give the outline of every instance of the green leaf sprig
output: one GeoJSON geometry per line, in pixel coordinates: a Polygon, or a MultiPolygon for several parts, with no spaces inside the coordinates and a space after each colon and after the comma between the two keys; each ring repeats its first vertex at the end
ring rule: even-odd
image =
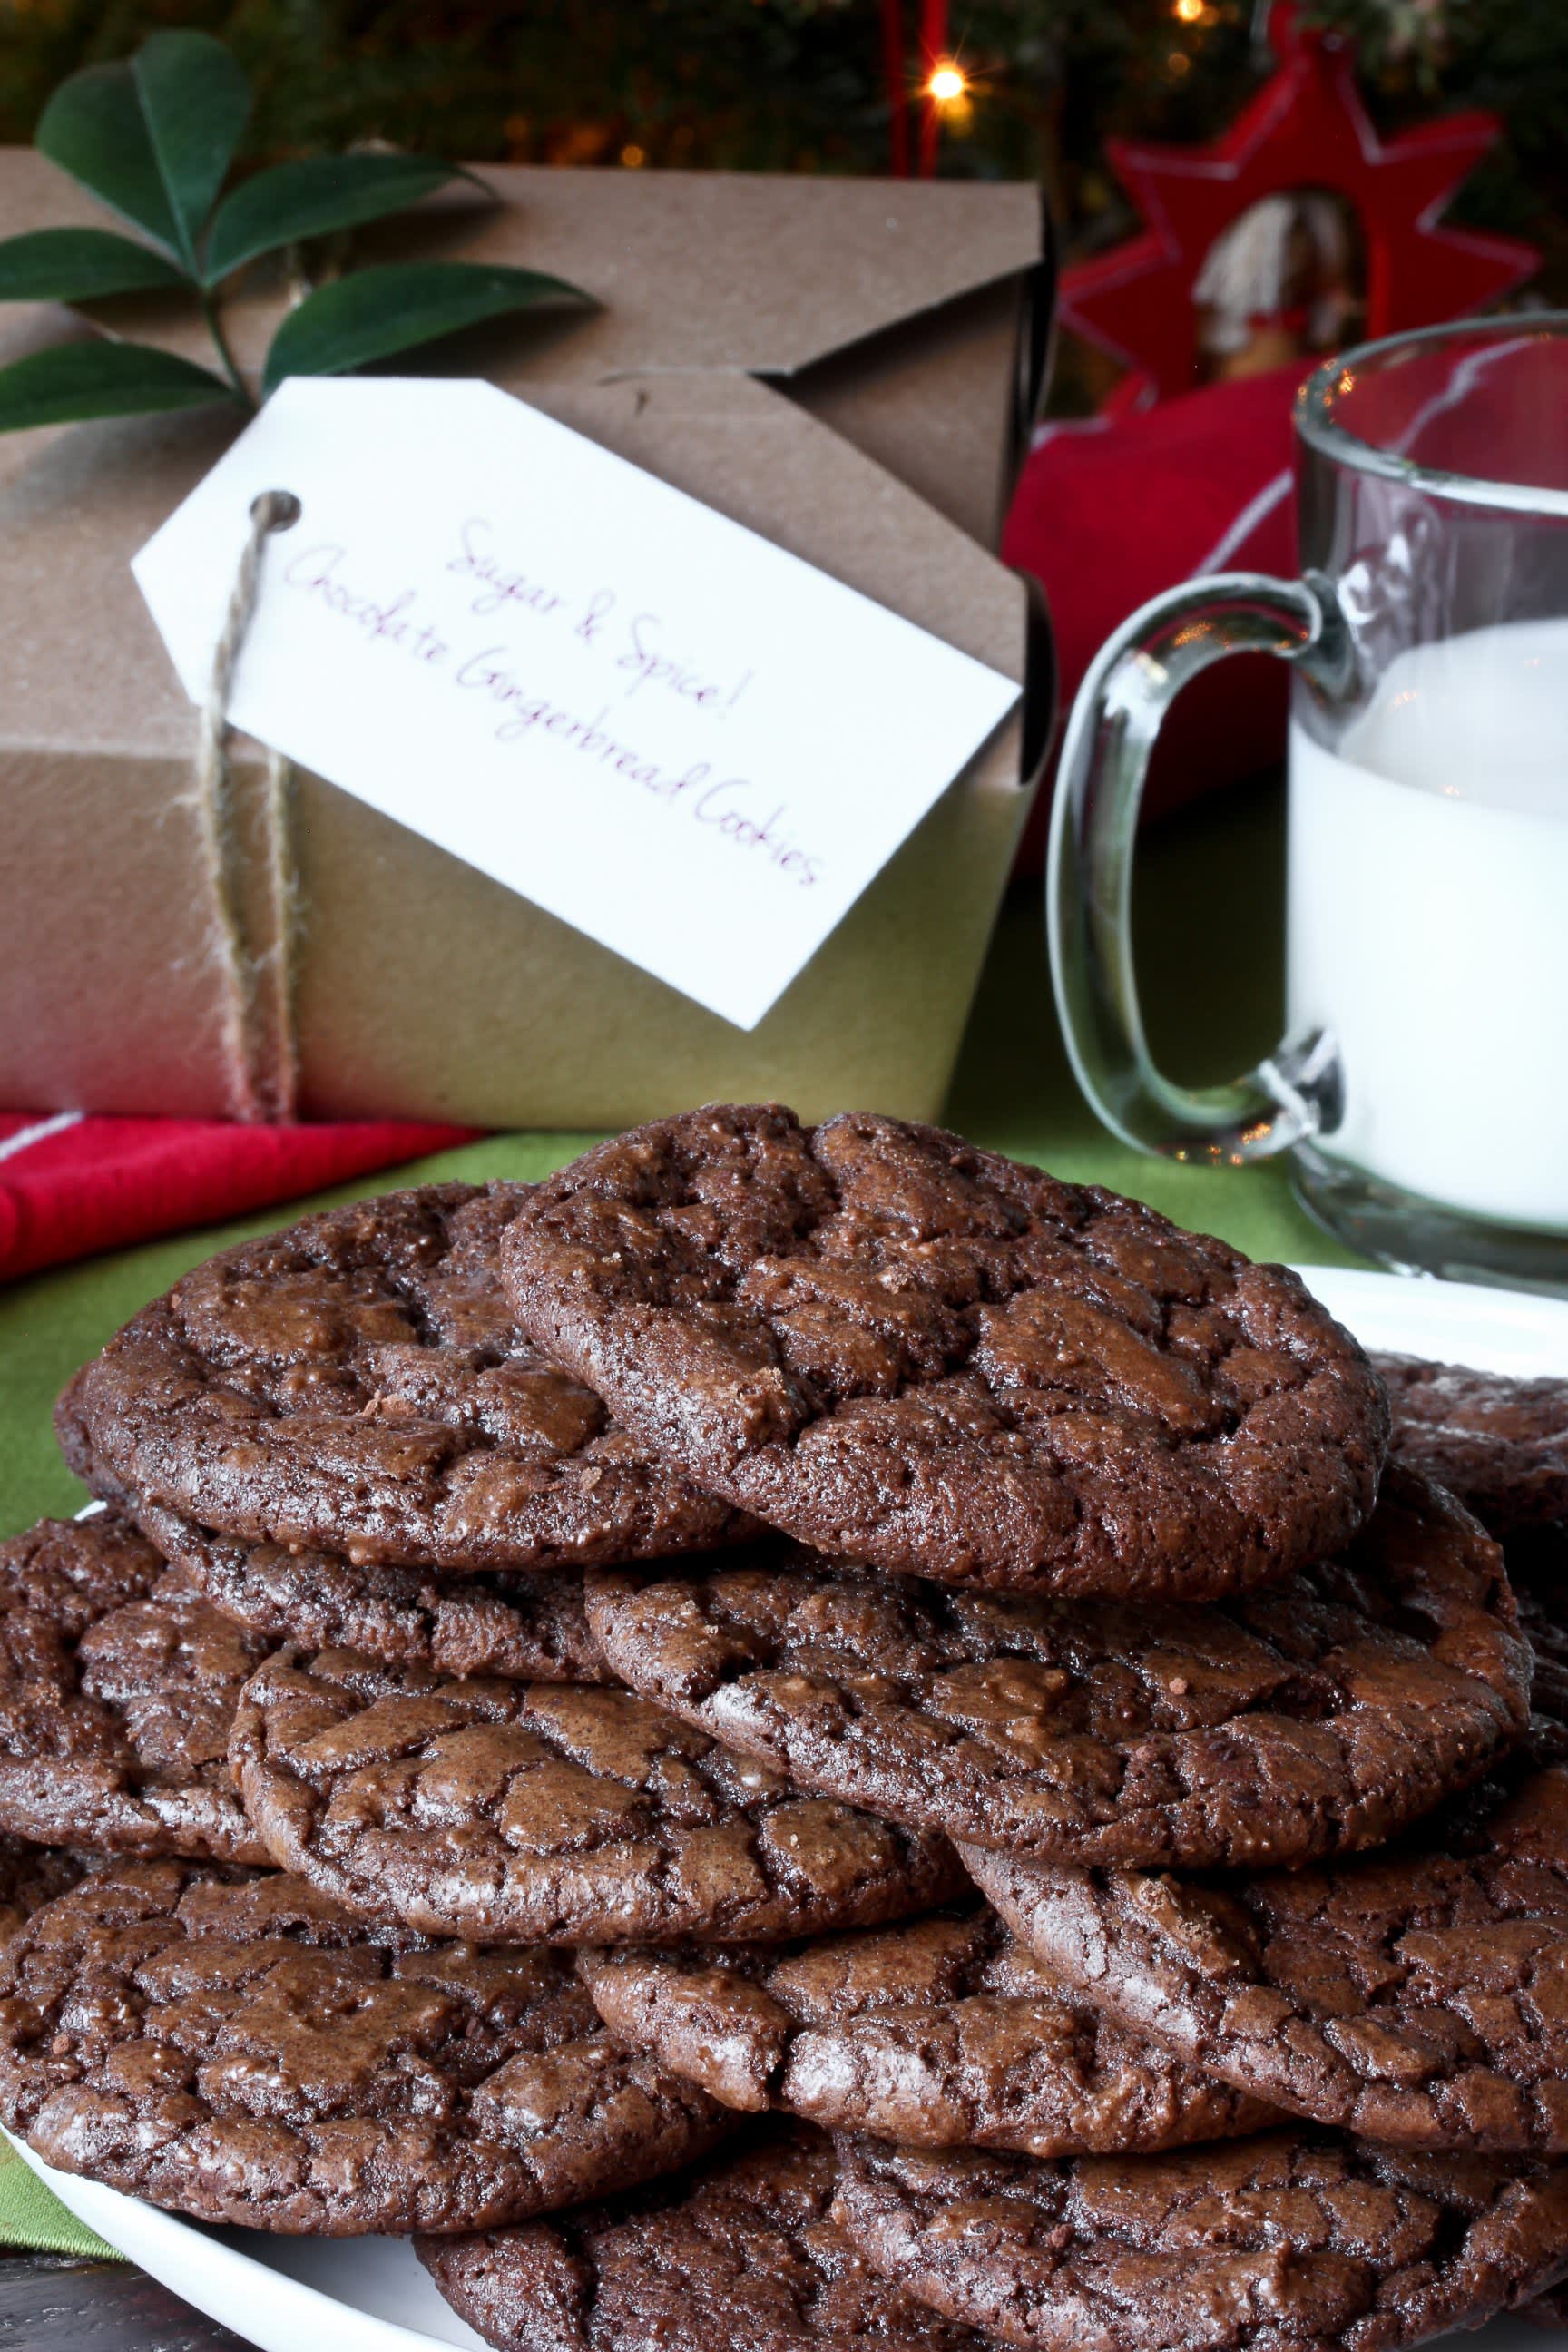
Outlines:
{"type": "MultiPolygon", "coordinates": [[[[130,61],[89,67],[64,82],[47,106],[36,136],[38,149],[138,233],[61,226],[0,240],[0,301],[82,302],[112,294],[186,291],[198,302],[219,364],[216,372],[153,347],[109,340],[48,348],[0,369],[0,430],[227,402],[253,411],[255,404],[225,338],[216,291],[231,274],[257,257],[403,211],[465,173],[458,166],[399,153],[362,152],[294,160],[261,172],[222,193],[250,111],[250,87],[242,68],[220,41],[196,31],[156,33],[130,61]]],[[[542,272],[489,265],[424,262],[374,267],[324,284],[290,310],[274,335],[263,369],[264,396],[290,374],[336,374],[407,351],[474,323],[552,303],[589,301],[580,289],[542,272]]]]}

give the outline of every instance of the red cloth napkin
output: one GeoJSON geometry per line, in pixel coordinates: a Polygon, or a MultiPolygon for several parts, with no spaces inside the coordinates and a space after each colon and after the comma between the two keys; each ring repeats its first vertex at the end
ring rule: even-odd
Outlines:
{"type": "Polygon", "coordinates": [[[474,1130],[448,1126],[388,1121],[251,1128],[216,1121],[67,1114],[0,1113],[0,1278],[12,1278],[45,1266],[191,1226],[235,1216],[468,1140],[474,1130]]]}
{"type": "MultiPolygon", "coordinates": [[[[1060,728],[1085,672],[1105,639],[1149,597],[1188,578],[1214,571],[1296,572],[1291,406],[1304,369],[1292,368],[1203,389],[1140,412],[1047,425],[1025,466],[1002,544],[1005,561],[1040,580],[1049,605],[1059,665],[1060,728]]],[[[1152,763],[1145,807],[1155,814],[1267,766],[1282,755],[1287,676],[1284,666],[1261,655],[1232,658],[1195,681],[1176,702],[1152,763]]],[[[1050,800],[1047,789],[1037,803],[1020,860],[1025,871],[1041,869],[1050,800]]]]}

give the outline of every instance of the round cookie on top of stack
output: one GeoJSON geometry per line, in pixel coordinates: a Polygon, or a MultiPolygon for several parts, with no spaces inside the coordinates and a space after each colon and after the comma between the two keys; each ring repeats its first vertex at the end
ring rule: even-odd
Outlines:
{"type": "Polygon", "coordinates": [[[544,1569],[664,1554],[725,1539],[742,1523],[613,1423],[596,1395],[522,1343],[496,1280],[498,1239],[529,1188],[446,1184],[394,1194],[308,1218],[288,1231],[220,1253],[138,1314],[67,1389],[57,1421],[68,1458],[109,1500],[129,1496],[245,1541],[317,1547],[349,1561],[443,1570],[544,1569]]]}
{"type": "Polygon", "coordinates": [[[714,1107],[644,1127],[593,1150],[523,1200],[500,1244],[509,1291],[521,1329],[605,1399],[619,1419],[700,1485],[827,1554],[948,1583],[1080,1595],[1210,1599],[1334,1556],[1370,1513],[1388,1434],[1387,1400],[1363,1353],[1285,1268],[1260,1266],[1110,1192],[1065,1184],[930,1126],[849,1114],[809,1129],[779,1107],[714,1107]]]}
{"type": "MultiPolygon", "coordinates": [[[[457,2309],[508,2352],[712,2352],[757,2340],[805,2352],[989,2352],[1091,2334],[1105,2352],[1370,2352],[1551,2297],[1568,2268],[1567,2113],[1556,2104],[1559,1835],[1531,1655],[1496,1544],[1415,1462],[1385,1473],[1388,1400],[1363,1354],[1293,1277],[1122,1202],[897,1120],[718,1108],[636,1130],[542,1185],[436,1186],[319,1217],[216,1258],[138,1317],[61,1401],[61,1438],[111,1511],[85,1543],[140,1549],[142,1584],[51,1635],[72,1706],[102,1707],[131,1860],[16,1853],[17,1925],[0,1967],[0,2102],[48,2158],[189,2212],[300,2231],[407,2230],[457,2309]],[[202,1783],[242,1821],[248,1871],[172,1843],[174,1633],[109,1642],[117,1606],[214,1612],[204,1705],[228,1759],[202,1783]]],[[[70,1808],[30,1825],[68,1843],[70,1808]]]]}

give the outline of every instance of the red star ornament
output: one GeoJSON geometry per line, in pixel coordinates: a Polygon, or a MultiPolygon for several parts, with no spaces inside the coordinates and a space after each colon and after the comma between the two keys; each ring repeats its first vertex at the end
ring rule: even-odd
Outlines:
{"type": "Polygon", "coordinates": [[[1349,201],[1359,223],[1366,257],[1366,337],[1372,339],[1473,311],[1521,284],[1540,264],[1537,251],[1521,240],[1439,225],[1446,202],[1502,132],[1497,115],[1475,110],[1418,125],[1384,143],[1368,118],[1354,80],[1352,54],[1343,40],[1299,28],[1280,8],[1279,67],[1223,137],[1210,146],[1184,146],[1109,141],[1108,156],[1147,226],[1144,233],[1063,273],[1058,318],[1131,370],[1107,404],[1121,412],[1191,390],[1198,378],[1194,283],[1213,241],[1262,197],[1301,189],[1331,190],[1349,201]]]}

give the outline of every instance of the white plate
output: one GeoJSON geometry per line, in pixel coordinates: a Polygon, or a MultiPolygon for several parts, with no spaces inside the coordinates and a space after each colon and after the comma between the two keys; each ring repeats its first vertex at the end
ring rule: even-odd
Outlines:
{"type": "Polygon", "coordinates": [[[12,2140],[18,2154],[80,2221],[175,2294],[263,2352],[427,2352],[431,2344],[482,2348],[484,2341],[448,2307],[405,2241],[384,2238],[338,2240],[293,2238],[247,2230],[210,2227],[172,2215],[141,2200],[47,2167],[19,2140],[12,2140]]]}
{"type": "Polygon", "coordinates": [[[1568,1301],[1491,1287],[1308,1265],[1296,1268],[1322,1303],[1370,1349],[1404,1352],[1524,1376],[1568,1374],[1568,1301]]]}
{"type": "MultiPolygon", "coordinates": [[[[264,2352],[298,2352],[320,2346],[336,2352],[414,2352],[430,2343],[477,2347],[482,2340],[450,2312],[405,2242],[387,2239],[303,2240],[194,2224],[106,2188],[50,2169],[15,2142],[34,2170],[78,2217],[163,2284],[264,2352]]],[[[1568,1372],[1568,1303],[1487,1288],[1324,1267],[1299,1268],[1323,1303],[1368,1346],[1460,1361],[1521,1375],[1568,1372]]],[[[1468,2340],[1481,2352],[1541,2352],[1553,2338],[1519,2321],[1498,2321],[1468,2340]]]]}

